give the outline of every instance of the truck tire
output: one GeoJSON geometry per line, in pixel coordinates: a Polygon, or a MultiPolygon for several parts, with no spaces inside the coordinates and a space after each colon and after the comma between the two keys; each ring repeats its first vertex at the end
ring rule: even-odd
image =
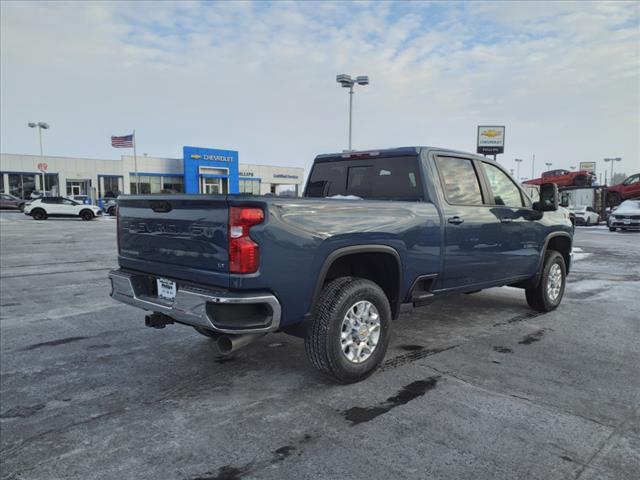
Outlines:
{"type": "Polygon", "coordinates": [[[325,286],[315,306],[311,323],[305,335],[305,350],[312,365],[322,373],[337,382],[345,384],[358,382],[370,376],[384,359],[389,342],[391,318],[391,310],[388,299],[382,289],[372,281],[354,277],[342,277],[332,281],[325,286]]]}
{"type": "Polygon", "coordinates": [[[528,304],[532,309],[543,312],[548,312],[553,310],[558,307],[562,299],[566,282],[566,268],[563,256],[558,252],[550,249],[546,254],[540,281],[537,287],[525,290],[526,298],[528,304]]]}

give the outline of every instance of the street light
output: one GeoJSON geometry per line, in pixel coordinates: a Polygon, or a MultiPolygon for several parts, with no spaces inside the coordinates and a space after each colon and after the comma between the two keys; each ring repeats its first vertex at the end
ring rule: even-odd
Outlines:
{"type": "Polygon", "coordinates": [[[611,184],[613,184],[613,180],[614,162],[616,161],[620,162],[622,160],[620,157],[617,157],[613,158],[604,158],[604,162],[611,162],[611,173],[610,180],[611,184]]]}
{"type": "Polygon", "coordinates": [[[344,74],[340,74],[336,76],[337,83],[340,83],[343,88],[349,88],[350,101],[349,104],[349,126],[348,149],[350,152],[352,149],[352,119],[353,97],[354,92],[353,88],[356,83],[361,86],[365,86],[369,84],[369,76],[358,76],[353,79],[350,75],[344,74]]]}
{"type": "Polygon", "coordinates": [[[520,178],[520,165],[523,161],[523,159],[519,159],[517,158],[513,160],[517,163],[517,173],[516,178],[520,178]]]}
{"type": "MultiPolygon", "coordinates": [[[[45,129],[45,130],[50,128],[49,124],[45,122],[39,122],[37,123],[33,122],[29,122],[28,125],[31,128],[38,128],[39,135],[39,139],[40,153],[41,160],[43,160],[42,134],[42,130],[45,129]]],[[[46,189],[45,178],[45,173],[46,172],[42,171],[42,193],[43,197],[46,189]]]]}

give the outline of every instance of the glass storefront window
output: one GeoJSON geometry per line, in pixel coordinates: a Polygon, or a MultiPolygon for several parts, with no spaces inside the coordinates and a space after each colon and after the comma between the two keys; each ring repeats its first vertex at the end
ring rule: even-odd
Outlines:
{"type": "Polygon", "coordinates": [[[121,177],[115,176],[105,176],[102,178],[104,186],[104,196],[101,191],[100,194],[104,198],[113,198],[117,197],[120,193],[119,188],[119,178],[121,177]]]}
{"type": "Polygon", "coordinates": [[[157,176],[151,176],[150,178],[149,176],[150,192],[152,194],[157,194],[161,193],[161,177],[157,176]]]}
{"type": "Polygon", "coordinates": [[[140,192],[137,191],[137,184],[138,182],[135,175],[131,175],[130,180],[131,194],[150,194],[151,192],[150,177],[148,176],[141,175],[137,178],[139,178],[140,192]]]}
{"type": "Polygon", "coordinates": [[[56,195],[59,193],[58,174],[45,174],[45,192],[51,192],[52,195],[56,195]]]}
{"type": "Polygon", "coordinates": [[[239,179],[239,191],[240,193],[256,195],[260,195],[260,180],[250,179],[239,179]]]}
{"type": "Polygon", "coordinates": [[[0,193],[4,193],[4,174],[0,172],[0,193]]]}
{"type": "Polygon", "coordinates": [[[32,192],[36,190],[35,185],[35,174],[9,174],[9,193],[15,196],[26,200],[30,198],[32,192]]]}
{"type": "Polygon", "coordinates": [[[184,191],[183,182],[183,177],[166,177],[162,176],[162,189],[163,193],[181,193],[184,191]]]}

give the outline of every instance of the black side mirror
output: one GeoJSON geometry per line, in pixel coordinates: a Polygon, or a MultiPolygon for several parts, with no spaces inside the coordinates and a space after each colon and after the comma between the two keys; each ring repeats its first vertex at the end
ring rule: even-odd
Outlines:
{"type": "Polygon", "coordinates": [[[535,209],[542,212],[547,211],[557,211],[559,207],[559,194],[557,185],[553,183],[545,183],[540,186],[540,201],[535,203],[534,206],[535,209]]]}

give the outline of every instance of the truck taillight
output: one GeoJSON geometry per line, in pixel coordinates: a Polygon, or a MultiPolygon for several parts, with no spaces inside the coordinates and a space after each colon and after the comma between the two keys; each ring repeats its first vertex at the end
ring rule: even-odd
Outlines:
{"type": "Polygon", "coordinates": [[[262,223],[264,219],[264,213],[261,208],[251,207],[230,207],[229,212],[229,226],[228,233],[229,255],[229,269],[230,273],[237,273],[241,274],[254,273],[258,270],[259,264],[259,246],[249,237],[249,231],[252,226],[262,223]]]}

